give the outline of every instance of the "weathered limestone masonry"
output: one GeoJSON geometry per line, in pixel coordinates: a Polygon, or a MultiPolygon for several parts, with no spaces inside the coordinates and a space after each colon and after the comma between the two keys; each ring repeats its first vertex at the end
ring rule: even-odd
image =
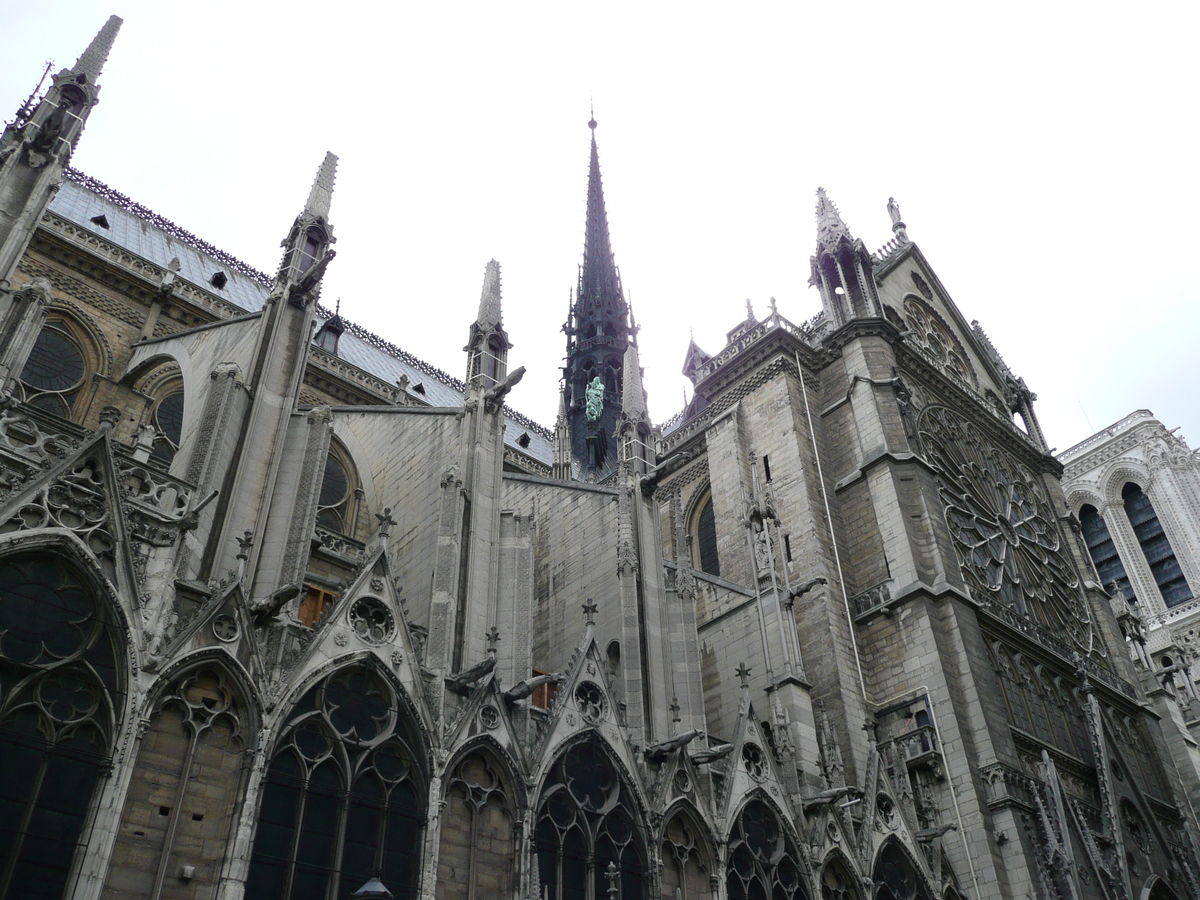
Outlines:
{"type": "Polygon", "coordinates": [[[77,62],[19,110],[0,148],[0,898],[247,900],[372,897],[556,900],[1178,899],[1200,896],[1195,810],[1200,802],[1200,702],[1195,685],[1200,576],[1200,464],[1184,443],[1141,410],[1055,461],[1034,417],[1033,396],[974,323],[968,326],[889,201],[895,239],[872,255],[819,190],[812,278],[824,310],[804,325],[749,310],[714,356],[690,344],[683,369],[696,388],[687,409],[659,428],[649,421],[634,321],[615,267],[592,120],[584,262],[568,321],[564,388],[553,433],[506,406],[523,372],[503,325],[500,263],[488,262],[460,381],[319,305],[323,274],[334,259],[331,207],[337,157],[327,154],[268,277],[67,165],[98,96],[100,73],[121,21],[113,17],[77,62]]]}

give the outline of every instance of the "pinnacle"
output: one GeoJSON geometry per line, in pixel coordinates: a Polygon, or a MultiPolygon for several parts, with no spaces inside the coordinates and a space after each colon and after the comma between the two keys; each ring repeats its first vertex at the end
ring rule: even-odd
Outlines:
{"type": "Polygon", "coordinates": [[[316,217],[328,218],[337,165],[338,157],[331,152],[327,152],[314,180],[304,211],[316,217]]]}
{"type": "Polygon", "coordinates": [[[106,61],[117,34],[124,20],[113,14],[79,58],[71,71],[78,75],[85,75],[88,81],[92,83],[96,82],[106,61]]]}
{"type": "Polygon", "coordinates": [[[634,419],[643,418],[646,414],[645,394],[643,388],[637,348],[635,344],[630,344],[626,349],[624,355],[623,392],[621,403],[621,409],[625,414],[634,419]]]}
{"type": "Polygon", "coordinates": [[[477,323],[481,329],[490,331],[502,322],[501,299],[500,264],[493,258],[486,266],[477,319],[477,323]]]}
{"type": "Polygon", "coordinates": [[[852,239],[848,228],[842,219],[837,208],[828,197],[824,189],[819,187],[817,193],[817,205],[816,209],[818,237],[818,244],[827,248],[831,248],[835,246],[844,238],[848,240],[852,239]]]}

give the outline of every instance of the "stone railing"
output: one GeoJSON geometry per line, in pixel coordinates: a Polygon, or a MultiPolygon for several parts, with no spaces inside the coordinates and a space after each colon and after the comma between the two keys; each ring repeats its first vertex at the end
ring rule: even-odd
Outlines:
{"type": "Polygon", "coordinates": [[[923,725],[892,738],[899,755],[910,768],[919,767],[934,761],[941,756],[941,749],[938,743],[936,730],[930,725],[923,725]]]}
{"type": "Polygon", "coordinates": [[[879,612],[886,612],[891,601],[890,590],[887,582],[876,585],[850,598],[849,602],[853,616],[857,621],[879,612]]]}
{"type": "Polygon", "coordinates": [[[365,558],[365,545],[358,541],[320,526],[316,526],[315,531],[322,549],[337,556],[359,563],[365,558]]]}
{"type": "Polygon", "coordinates": [[[778,330],[785,331],[805,343],[809,342],[811,331],[795,324],[775,313],[747,330],[709,360],[697,367],[695,378],[698,384],[738,357],[771,333],[778,330]]]}

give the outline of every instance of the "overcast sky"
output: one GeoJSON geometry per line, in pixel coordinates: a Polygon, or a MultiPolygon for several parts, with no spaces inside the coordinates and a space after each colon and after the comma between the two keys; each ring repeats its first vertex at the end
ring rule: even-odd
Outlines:
{"type": "Polygon", "coordinates": [[[582,253],[590,97],[593,101],[614,251],[637,316],[652,418],[660,422],[681,407],[686,380],[679,374],[689,335],[714,354],[751,301],[761,317],[776,296],[781,314],[799,323],[820,310],[818,293],[805,285],[815,240],[815,190],[823,184],[855,235],[875,250],[891,237],[886,200],[895,195],[909,229],[967,320],[978,319],[1012,369],[1039,395],[1037,410],[1049,442],[1061,450],[1143,406],[1200,447],[1200,387],[1196,378],[1200,312],[1195,40],[1200,4],[965,3],[743,4],[626,3],[264,3],[50,0],[4,4],[5,53],[0,55],[0,116],[10,119],[49,59],[69,67],[111,12],[126,20],[101,80],[101,98],[74,159],[75,166],[269,274],[326,149],[341,157],[332,211],[338,254],[326,277],[323,301],[342,300],[342,314],[459,377],[487,260],[500,260],[511,363],[530,370],[509,400],[515,408],[552,427],[565,338],[560,330],[582,253]]]}

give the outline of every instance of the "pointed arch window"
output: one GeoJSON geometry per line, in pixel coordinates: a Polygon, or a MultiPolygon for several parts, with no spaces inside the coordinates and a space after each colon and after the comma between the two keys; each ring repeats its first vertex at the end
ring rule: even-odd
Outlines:
{"type": "Polygon", "coordinates": [[[711,868],[699,828],[682,812],[672,817],[664,830],[661,846],[662,852],[662,900],[705,900],[713,896],[710,878],[711,868]]]}
{"type": "Polygon", "coordinates": [[[63,418],[71,418],[75,404],[88,372],[87,359],[81,342],[70,326],[64,320],[50,320],[45,325],[39,335],[19,377],[23,398],[32,405],[63,418]]]}
{"type": "Polygon", "coordinates": [[[821,893],[821,900],[859,900],[861,894],[856,884],[857,880],[844,861],[835,857],[828,862],[822,872],[820,881],[821,893]]]}
{"type": "Polygon", "coordinates": [[[711,491],[696,512],[691,535],[695,544],[693,565],[697,566],[701,571],[714,576],[720,576],[721,569],[718,551],[715,515],[711,491]]]}
{"type": "Polygon", "coordinates": [[[118,670],[115,634],[89,581],[60,554],[40,552],[12,555],[0,561],[0,743],[0,897],[56,897],[64,894],[73,860],[82,847],[82,831],[101,772],[110,764],[111,743],[125,704],[118,670]]]}
{"type": "Polygon", "coordinates": [[[609,868],[612,864],[622,900],[644,900],[647,896],[647,871],[635,804],[603,748],[590,742],[574,745],[554,765],[543,789],[534,835],[534,846],[537,857],[541,896],[548,900],[605,900],[609,895],[609,868]]]}
{"type": "Polygon", "coordinates": [[[1115,582],[1126,600],[1130,602],[1136,602],[1136,598],[1124,567],[1106,524],[1094,506],[1085,505],[1081,508],[1079,516],[1082,534],[1102,585],[1107,588],[1115,582]]]}
{"type": "Polygon", "coordinates": [[[512,891],[514,854],[514,818],[509,798],[509,790],[498,766],[486,754],[475,752],[466,756],[455,768],[448,782],[447,803],[442,818],[437,884],[439,900],[487,900],[494,897],[508,897],[512,891]]]}
{"type": "Polygon", "coordinates": [[[107,885],[108,891],[148,898],[175,896],[175,876],[182,864],[195,867],[188,889],[195,896],[214,893],[239,791],[243,754],[246,744],[246,712],[221,669],[205,668],[185,674],[168,688],[143,737],[111,859],[107,885]]]}
{"type": "Polygon", "coordinates": [[[359,485],[357,473],[349,455],[336,440],[331,445],[322,474],[321,488],[318,497],[316,522],[318,526],[332,532],[353,537],[356,529],[357,496],[359,485]]]}
{"type": "Polygon", "coordinates": [[[271,900],[341,899],[376,874],[398,899],[416,897],[421,835],[425,818],[424,781],[416,753],[412,726],[392,688],[374,672],[357,667],[332,673],[307,692],[288,719],[266,777],[245,896],[271,900]]]}
{"type": "Polygon", "coordinates": [[[883,849],[878,856],[873,874],[874,881],[877,886],[876,900],[933,900],[914,864],[895,841],[890,841],[883,849]]]}
{"type": "Polygon", "coordinates": [[[155,407],[152,416],[153,423],[157,432],[151,453],[151,458],[167,466],[171,464],[178,450],[181,438],[184,408],[184,392],[180,388],[164,396],[155,407]]]}
{"type": "Polygon", "coordinates": [[[1144,555],[1150,567],[1165,604],[1169,608],[1194,598],[1188,585],[1172,547],[1149,498],[1138,485],[1131,482],[1126,484],[1122,492],[1125,510],[1144,555]]]}
{"type": "Polygon", "coordinates": [[[729,861],[726,874],[727,893],[730,900],[808,900],[809,895],[804,885],[805,879],[798,862],[799,856],[793,843],[784,833],[776,814],[761,800],[750,800],[738,817],[729,839],[729,861]]]}

